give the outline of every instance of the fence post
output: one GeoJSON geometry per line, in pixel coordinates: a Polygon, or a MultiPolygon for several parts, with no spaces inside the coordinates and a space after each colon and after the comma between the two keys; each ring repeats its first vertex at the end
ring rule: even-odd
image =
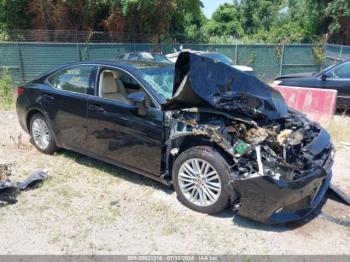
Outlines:
{"type": "Polygon", "coordinates": [[[235,49],[235,62],[234,60],[235,65],[237,65],[238,55],[238,45],[236,42],[235,49]]]}
{"type": "Polygon", "coordinates": [[[327,63],[327,47],[328,45],[326,41],[323,46],[323,50],[324,54],[323,62],[320,69],[323,69],[327,63]]]}
{"type": "Polygon", "coordinates": [[[339,59],[342,59],[343,47],[343,45],[341,45],[341,48],[339,54],[339,59]]]}
{"type": "Polygon", "coordinates": [[[81,56],[80,47],[79,43],[76,43],[77,52],[78,62],[81,62],[82,61],[81,56]]]}
{"type": "Polygon", "coordinates": [[[280,61],[280,70],[279,75],[281,76],[283,72],[284,58],[284,50],[285,46],[283,43],[282,47],[280,61]]]}
{"type": "Polygon", "coordinates": [[[23,63],[23,59],[22,52],[20,46],[18,42],[16,42],[17,54],[18,52],[19,66],[21,78],[21,81],[24,82],[25,80],[25,76],[23,63]]]}

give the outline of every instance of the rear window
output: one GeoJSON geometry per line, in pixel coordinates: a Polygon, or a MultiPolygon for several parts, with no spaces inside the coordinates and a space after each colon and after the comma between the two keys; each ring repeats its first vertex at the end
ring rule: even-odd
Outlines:
{"type": "Polygon", "coordinates": [[[94,78],[95,66],[91,66],[87,65],[88,66],[80,66],[68,68],[58,72],[54,74],[48,78],[48,82],[55,88],[68,91],[84,94],[89,94],[88,90],[94,87],[94,78]]]}

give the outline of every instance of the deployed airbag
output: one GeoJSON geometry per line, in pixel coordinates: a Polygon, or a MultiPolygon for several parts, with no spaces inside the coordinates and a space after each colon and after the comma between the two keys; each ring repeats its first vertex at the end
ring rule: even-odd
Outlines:
{"type": "Polygon", "coordinates": [[[277,119],[281,118],[287,114],[288,108],[281,94],[253,76],[245,73],[225,64],[206,57],[200,56],[190,52],[181,52],[175,66],[175,76],[173,90],[173,98],[169,100],[162,106],[162,110],[178,110],[193,107],[211,107],[228,112],[239,111],[250,116],[257,114],[261,114],[271,119],[277,119]]]}

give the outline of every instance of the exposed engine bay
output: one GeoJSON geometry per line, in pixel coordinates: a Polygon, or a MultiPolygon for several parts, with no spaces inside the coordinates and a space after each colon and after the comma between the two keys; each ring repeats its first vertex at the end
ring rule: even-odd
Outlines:
{"type": "Polygon", "coordinates": [[[328,157],[331,147],[327,148],[315,155],[309,151],[307,146],[320,134],[321,129],[317,124],[313,123],[306,119],[300,114],[289,113],[288,117],[279,120],[267,121],[259,123],[254,121],[236,117],[222,115],[214,110],[202,110],[194,108],[195,109],[182,110],[174,113],[176,121],[173,125],[172,130],[172,139],[181,136],[192,135],[209,137],[212,142],[215,143],[232,156],[233,163],[232,167],[234,179],[246,179],[261,176],[270,176],[276,179],[295,180],[303,176],[306,170],[310,170],[316,166],[323,166],[328,157]]]}

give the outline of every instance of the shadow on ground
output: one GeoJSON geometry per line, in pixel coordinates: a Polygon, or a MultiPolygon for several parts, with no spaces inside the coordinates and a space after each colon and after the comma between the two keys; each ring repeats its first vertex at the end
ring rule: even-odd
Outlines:
{"type": "Polygon", "coordinates": [[[153,180],[131,171],[103,162],[75,152],[63,149],[60,149],[57,154],[62,155],[67,158],[72,159],[79,164],[83,165],[87,167],[96,169],[100,171],[108,173],[111,175],[132,183],[145,186],[154,188],[158,190],[162,190],[164,192],[168,194],[172,194],[174,192],[171,187],[166,186],[159,182],[153,180]]]}

